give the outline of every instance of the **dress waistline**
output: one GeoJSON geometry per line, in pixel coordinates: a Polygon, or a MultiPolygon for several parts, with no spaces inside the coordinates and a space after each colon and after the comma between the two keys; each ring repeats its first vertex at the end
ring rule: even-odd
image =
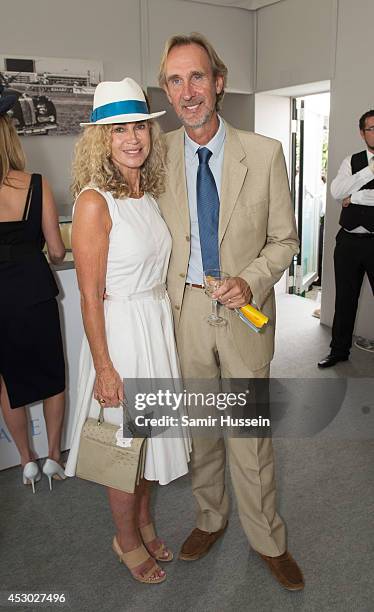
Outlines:
{"type": "Polygon", "coordinates": [[[134,301],[148,298],[152,298],[159,301],[165,299],[166,293],[166,288],[165,284],[160,284],[148,290],[143,291],[134,293],[127,296],[123,296],[107,295],[105,297],[106,300],[125,303],[130,301],[134,301]]]}
{"type": "Polygon", "coordinates": [[[0,244],[0,262],[9,262],[27,260],[28,256],[31,256],[36,254],[41,253],[41,247],[33,242],[23,242],[25,243],[9,244],[0,244]]]}

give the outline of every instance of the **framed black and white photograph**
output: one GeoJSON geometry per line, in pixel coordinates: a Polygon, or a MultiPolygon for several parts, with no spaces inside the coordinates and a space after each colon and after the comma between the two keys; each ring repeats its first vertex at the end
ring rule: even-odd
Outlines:
{"type": "Polygon", "coordinates": [[[16,94],[17,102],[11,112],[19,135],[47,135],[51,133],[57,135],[76,134],[80,132],[80,122],[89,120],[95,86],[103,79],[103,62],[93,60],[31,57],[0,54],[0,82],[4,88],[3,95],[16,94]]]}

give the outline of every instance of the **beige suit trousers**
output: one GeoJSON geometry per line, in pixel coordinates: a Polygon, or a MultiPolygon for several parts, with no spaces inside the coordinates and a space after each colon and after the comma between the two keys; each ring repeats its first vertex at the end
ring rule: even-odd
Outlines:
{"type": "MultiPolygon", "coordinates": [[[[226,524],[229,510],[229,502],[225,482],[226,453],[227,454],[232,482],[237,501],[240,520],[249,542],[254,549],[268,556],[278,556],[286,550],[286,528],[276,509],[276,489],[275,484],[273,450],[271,438],[243,438],[194,435],[192,427],[193,451],[191,460],[192,486],[194,496],[198,506],[197,527],[205,531],[212,532],[219,530],[226,524]]],[[[186,286],[180,320],[177,332],[177,341],[183,379],[258,378],[265,378],[269,376],[269,365],[257,371],[250,371],[244,363],[234,345],[230,328],[230,318],[235,315],[220,307],[222,314],[229,322],[226,327],[214,327],[208,324],[206,320],[211,310],[211,302],[201,289],[186,286]]],[[[250,351],[250,337],[248,342],[250,351]]]]}

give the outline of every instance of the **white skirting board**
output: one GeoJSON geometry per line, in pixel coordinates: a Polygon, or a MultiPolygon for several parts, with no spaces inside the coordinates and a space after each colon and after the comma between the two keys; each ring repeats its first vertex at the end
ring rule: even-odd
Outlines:
{"type": "MultiPolygon", "coordinates": [[[[72,417],[74,412],[77,393],[77,380],[80,349],[83,333],[83,327],[80,308],[80,300],[76,277],[75,269],[67,269],[54,272],[61,291],[58,299],[60,311],[60,318],[65,351],[66,371],[66,410],[62,444],[62,450],[68,449],[71,435],[72,417]]],[[[37,457],[46,457],[48,453],[48,448],[45,425],[43,416],[42,403],[38,402],[28,407],[30,428],[30,440],[37,457]]],[[[16,465],[20,463],[19,455],[16,447],[4,422],[1,411],[0,412],[0,470],[16,465]]]]}

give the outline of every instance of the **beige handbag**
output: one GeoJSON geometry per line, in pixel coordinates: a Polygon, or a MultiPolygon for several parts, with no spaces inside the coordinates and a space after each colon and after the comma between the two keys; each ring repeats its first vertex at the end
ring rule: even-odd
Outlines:
{"type": "MultiPolygon", "coordinates": [[[[101,406],[98,419],[88,418],[85,423],[81,434],[76,473],[77,477],[133,494],[136,488],[144,474],[146,447],[146,437],[133,437],[130,447],[122,447],[117,445],[116,434],[118,430],[118,426],[107,423],[104,419],[104,411],[101,406]]],[[[130,428],[127,408],[124,403],[126,421],[130,428]]]]}

